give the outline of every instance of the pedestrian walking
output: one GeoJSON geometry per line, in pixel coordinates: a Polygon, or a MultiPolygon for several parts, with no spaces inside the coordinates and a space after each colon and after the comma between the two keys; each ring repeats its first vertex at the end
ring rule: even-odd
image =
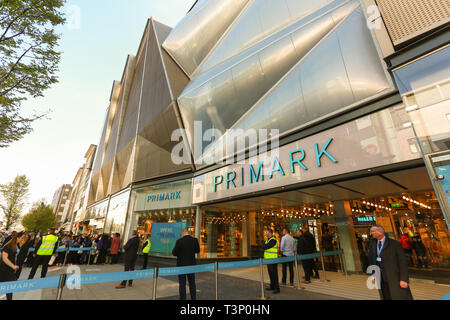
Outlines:
{"type": "MultiPolygon", "coordinates": [[[[294,255],[295,245],[295,241],[293,237],[291,236],[286,228],[282,229],[283,236],[281,240],[280,250],[282,254],[283,257],[293,257],[294,255]]],[[[290,286],[294,286],[294,280],[293,261],[289,262],[287,262],[282,264],[282,280],[281,284],[286,286],[287,276],[287,267],[289,267],[290,282],[290,286]]]]}
{"type": "MultiPolygon", "coordinates": [[[[17,233],[14,234],[16,235],[12,235],[9,239],[11,239],[3,246],[1,254],[0,265],[0,282],[17,281],[16,272],[20,267],[16,264],[16,257],[18,246],[18,242],[17,233]]],[[[7,300],[12,300],[12,293],[6,293],[7,300]]]]}
{"type": "MultiPolygon", "coordinates": [[[[311,254],[316,251],[315,240],[313,235],[309,231],[307,227],[304,227],[301,235],[298,240],[298,247],[297,245],[298,254],[303,255],[311,254]]],[[[314,260],[312,259],[302,259],[302,265],[304,270],[305,276],[305,280],[301,283],[310,284],[311,277],[313,276],[314,260]]]]}
{"type": "MultiPolygon", "coordinates": [[[[181,233],[181,238],[177,240],[172,252],[173,255],[177,257],[177,261],[176,266],[185,266],[196,265],[196,259],[195,254],[200,253],[200,248],[198,239],[190,236],[187,229],[183,229],[181,233]]],[[[180,300],[186,300],[186,277],[189,283],[189,288],[191,300],[196,300],[196,291],[195,274],[193,273],[191,274],[186,274],[178,275],[179,283],[179,294],[180,300]]]]}
{"type": "Polygon", "coordinates": [[[144,262],[142,269],[147,269],[148,255],[150,251],[151,245],[150,234],[147,234],[146,237],[146,239],[143,246],[143,250],[144,262]]]}
{"type": "Polygon", "coordinates": [[[111,264],[116,264],[118,261],[119,252],[120,240],[120,234],[118,233],[114,233],[116,234],[112,234],[112,238],[110,250],[111,258],[111,264]]]}
{"type": "Polygon", "coordinates": [[[22,232],[24,233],[19,233],[19,240],[18,242],[19,252],[16,259],[16,263],[19,267],[19,268],[16,272],[16,278],[19,279],[21,274],[23,265],[24,265],[28,255],[29,251],[33,244],[34,239],[30,239],[30,235],[27,233],[22,232]]]}
{"type": "Polygon", "coordinates": [[[28,279],[33,279],[37,270],[40,264],[42,265],[41,278],[45,278],[47,273],[48,267],[51,257],[56,253],[57,247],[58,238],[55,234],[55,229],[50,229],[47,235],[43,237],[36,247],[36,252],[35,257],[32,268],[29,275],[28,279]]]}
{"type": "MultiPolygon", "coordinates": [[[[124,247],[125,252],[124,257],[124,265],[125,271],[134,271],[137,258],[137,254],[139,249],[140,241],[137,231],[135,230],[132,234],[132,238],[129,239],[124,247]]],[[[125,288],[126,286],[127,281],[125,280],[119,285],[115,287],[118,289],[125,288]]],[[[128,287],[132,287],[133,280],[128,280],[128,287]]]]}
{"type": "MultiPolygon", "coordinates": [[[[397,241],[388,237],[385,233],[384,228],[380,225],[375,225],[371,227],[370,231],[373,238],[369,246],[369,263],[372,265],[377,265],[381,271],[381,287],[379,291],[381,300],[413,300],[409,285],[408,266],[407,258],[401,244],[397,241]]],[[[374,278],[373,283],[377,280],[374,278]]]]}
{"type": "MultiPolygon", "coordinates": [[[[262,248],[264,252],[264,259],[278,259],[278,242],[274,236],[272,230],[266,229],[264,233],[266,240],[262,248]]],[[[278,269],[277,264],[269,264],[267,265],[270,281],[270,286],[265,290],[273,291],[274,295],[280,292],[278,280],[278,269]]]]}

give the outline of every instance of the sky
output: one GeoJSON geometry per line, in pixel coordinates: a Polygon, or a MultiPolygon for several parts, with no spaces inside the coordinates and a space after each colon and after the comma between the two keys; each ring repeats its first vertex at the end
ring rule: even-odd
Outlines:
{"type": "Polygon", "coordinates": [[[0,184],[11,183],[18,174],[25,174],[30,180],[28,204],[23,213],[27,211],[34,202],[46,197],[48,204],[52,201],[54,192],[63,184],[71,184],[78,169],[85,163],[84,155],[91,144],[98,145],[109,102],[113,81],[121,79],[126,60],[128,54],[136,54],[148,18],[154,17],[173,28],[184,17],[196,0],[68,0],[63,10],[66,14],[67,23],[57,29],[61,36],[59,49],[62,53],[58,76],[60,82],[44,92],[43,98],[29,100],[23,104],[23,115],[29,115],[35,111],[38,113],[50,110],[49,117],[34,123],[33,127],[34,131],[9,147],[0,150],[0,184]]]}

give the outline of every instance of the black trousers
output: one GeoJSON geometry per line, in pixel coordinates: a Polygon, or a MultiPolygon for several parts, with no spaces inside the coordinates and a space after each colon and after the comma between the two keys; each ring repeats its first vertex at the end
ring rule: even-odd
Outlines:
{"type": "Polygon", "coordinates": [[[186,300],[186,277],[187,277],[189,284],[189,288],[190,292],[191,300],[196,300],[196,291],[195,274],[184,274],[182,275],[178,275],[179,283],[179,290],[180,300],[186,300]]]}
{"type": "Polygon", "coordinates": [[[40,264],[41,266],[42,264],[41,278],[45,278],[47,273],[48,267],[49,262],[52,256],[50,255],[36,255],[36,256],[33,262],[33,266],[30,272],[28,279],[33,279],[37,270],[40,264]]]}
{"type": "Polygon", "coordinates": [[[277,264],[269,264],[267,265],[270,281],[270,289],[275,290],[279,289],[278,275],[278,271],[277,264]]]}
{"type": "Polygon", "coordinates": [[[304,270],[305,276],[305,281],[310,281],[311,278],[313,274],[313,270],[314,262],[312,259],[308,259],[306,260],[302,260],[302,265],[304,270]]]}
{"type": "Polygon", "coordinates": [[[144,259],[143,269],[147,269],[148,255],[148,253],[144,253],[143,255],[144,259]]]}
{"type": "MultiPolygon", "coordinates": [[[[134,271],[135,269],[135,264],[133,265],[126,265],[124,266],[125,270],[125,272],[130,271],[134,271]]],[[[127,281],[125,280],[124,279],[121,283],[121,285],[126,285],[127,281]]],[[[133,280],[128,280],[129,285],[131,285],[133,282],[133,280]]]]}
{"type": "Polygon", "coordinates": [[[381,301],[382,300],[392,300],[390,293],[389,286],[388,282],[381,281],[381,289],[379,290],[380,294],[381,301]]]}
{"type": "Polygon", "coordinates": [[[287,275],[287,268],[289,265],[290,283],[292,283],[294,282],[294,277],[293,266],[294,262],[288,262],[282,264],[282,282],[283,284],[286,283],[287,275]]]}

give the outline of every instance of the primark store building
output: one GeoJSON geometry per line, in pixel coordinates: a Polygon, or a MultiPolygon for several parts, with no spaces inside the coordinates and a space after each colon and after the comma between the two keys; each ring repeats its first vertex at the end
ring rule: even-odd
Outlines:
{"type": "MultiPolygon", "coordinates": [[[[366,268],[370,225],[381,224],[392,239],[401,240],[409,257],[409,268],[415,276],[444,281],[450,271],[449,261],[450,129],[450,6],[449,1],[363,0],[199,0],[173,29],[154,18],[149,19],[136,55],[129,55],[120,81],[114,82],[90,183],[89,205],[84,216],[75,221],[79,232],[119,233],[125,242],[136,229],[142,237],[150,233],[152,241],[150,256],[157,261],[174,261],[170,252],[183,227],[199,239],[201,246],[200,259],[246,259],[259,257],[265,227],[280,233],[284,226],[295,234],[298,228],[308,225],[321,251],[343,249],[347,271],[363,272],[366,268]]],[[[339,262],[329,258],[326,268],[338,268],[339,262]]]]}

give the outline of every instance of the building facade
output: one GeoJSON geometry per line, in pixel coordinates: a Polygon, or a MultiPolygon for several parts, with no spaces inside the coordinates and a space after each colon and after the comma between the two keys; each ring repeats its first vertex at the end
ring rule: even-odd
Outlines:
{"type": "Polygon", "coordinates": [[[95,156],[97,145],[90,145],[84,156],[85,162],[82,167],[80,167],[76,174],[72,183],[72,189],[62,217],[62,228],[66,231],[73,231],[77,232],[77,230],[84,231],[83,227],[89,225],[82,220],[84,219],[89,193],[89,184],[91,176],[93,163],[95,156]]]}
{"type": "MultiPolygon", "coordinates": [[[[169,257],[174,241],[185,227],[199,238],[201,245],[200,259],[259,257],[264,228],[271,228],[280,233],[283,226],[295,233],[299,227],[309,226],[321,250],[344,249],[347,270],[362,273],[367,269],[367,249],[370,225],[382,224],[390,236],[397,239],[404,235],[410,239],[409,257],[411,270],[419,276],[439,278],[438,272],[448,272],[450,253],[447,208],[442,199],[444,187],[438,185],[427,162],[427,150],[442,152],[449,149],[446,140],[450,132],[447,84],[449,62],[443,35],[450,15],[447,1],[423,1],[434,7],[435,16],[410,27],[398,25],[413,14],[404,1],[338,0],[303,1],[285,0],[205,0],[197,2],[187,15],[172,29],[152,18],[148,23],[136,57],[129,55],[121,81],[115,81],[93,171],[87,216],[99,222],[98,232],[120,232],[126,240],[133,229],[152,236],[152,255],[169,257]],[[443,118],[420,132],[410,97],[414,95],[416,105],[424,88],[436,88],[433,94],[423,94],[443,118]],[[424,58],[433,59],[435,75],[426,76],[422,67],[408,73],[415,57],[409,50],[426,36],[430,44],[424,58]],[[409,58],[404,64],[394,65],[400,56],[409,58]],[[423,74],[423,81],[413,77],[423,74]]],[[[447,158],[438,158],[439,168],[445,168],[447,158]]],[[[326,263],[338,269],[337,262],[331,259],[326,263]]]]}
{"type": "Polygon", "coordinates": [[[56,228],[60,228],[62,226],[63,222],[63,217],[64,211],[68,202],[69,197],[72,190],[72,186],[69,184],[64,184],[55,191],[51,205],[52,208],[55,213],[56,217],[56,228]]]}

